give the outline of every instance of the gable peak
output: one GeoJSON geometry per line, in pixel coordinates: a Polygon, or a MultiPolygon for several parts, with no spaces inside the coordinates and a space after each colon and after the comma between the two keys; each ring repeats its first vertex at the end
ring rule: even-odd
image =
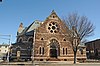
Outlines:
{"type": "Polygon", "coordinates": [[[53,9],[51,13],[56,13],[53,9]]]}
{"type": "Polygon", "coordinates": [[[49,19],[54,19],[58,20],[59,18],[54,10],[52,10],[51,14],[46,18],[49,19]]]}
{"type": "Polygon", "coordinates": [[[52,9],[51,15],[56,15],[57,16],[56,12],[53,10],[52,9]]]}

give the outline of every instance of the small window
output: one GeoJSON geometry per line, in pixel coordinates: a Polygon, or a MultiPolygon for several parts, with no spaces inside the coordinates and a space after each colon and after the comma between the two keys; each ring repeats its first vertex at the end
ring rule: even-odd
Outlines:
{"type": "Polygon", "coordinates": [[[6,53],[6,50],[5,51],[6,53]]]}
{"type": "Polygon", "coordinates": [[[66,56],[67,54],[67,47],[66,49],[66,56]]]}
{"type": "Polygon", "coordinates": [[[51,16],[54,18],[55,18],[55,16],[51,16]]]}
{"type": "Polygon", "coordinates": [[[49,30],[52,28],[48,27],[49,30]]]}
{"type": "Polygon", "coordinates": [[[81,52],[82,56],[83,54],[83,49],[81,52]]]}
{"type": "Polygon", "coordinates": [[[33,38],[30,38],[28,41],[28,42],[33,43],[33,38]]]}
{"type": "Polygon", "coordinates": [[[52,26],[52,29],[55,30],[57,28],[54,26],[52,26]]]}
{"type": "Polygon", "coordinates": [[[90,49],[89,51],[89,55],[91,53],[90,49]]]}
{"type": "Polygon", "coordinates": [[[64,54],[64,47],[63,49],[63,56],[64,54]]]}
{"type": "Polygon", "coordinates": [[[83,53],[83,49],[82,48],[79,49],[82,56],[83,53]]]}
{"type": "Polygon", "coordinates": [[[81,52],[81,55],[83,55],[83,50],[79,51],[81,52]]]}
{"type": "Polygon", "coordinates": [[[53,30],[49,31],[52,33],[53,33],[53,30]]]}
{"type": "Polygon", "coordinates": [[[44,47],[42,47],[42,53],[44,56],[44,47]]]}
{"type": "Polygon", "coordinates": [[[55,25],[55,22],[51,23],[54,25],[55,25]]]}
{"type": "Polygon", "coordinates": [[[43,40],[43,38],[40,39],[43,40]]]}
{"type": "Polygon", "coordinates": [[[57,33],[56,29],[54,32],[57,33]]]}
{"type": "Polygon", "coordinates": [[[51,24],[48,25],[51,26],[51,24]]]}
{"type": "Polygon", "coordinates": [[[7,46],[4,47],[7,48],[7,46]]]}
{"type": "Polygon", "coordinates": [[[56,29],[59,30],[59,28],[56,29]]]}
{"type": "Polygon", "coordinates": [[[63,40],[66,41],[66,39],[63,40]]]}
{"type": "Polygon", "coordinates": [[[57,27],[58,27],[57,23],[56,26],[57,27]]]}

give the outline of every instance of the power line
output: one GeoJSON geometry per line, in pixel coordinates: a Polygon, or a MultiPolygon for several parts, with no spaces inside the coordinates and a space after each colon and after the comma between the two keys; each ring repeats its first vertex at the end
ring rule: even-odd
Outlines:
{"type": "Polygon", "coordinates": [[[5,36],[10,38],[0,38],[3,39],[9,40],[9,46],[8,51],[7,60],[9,63],[10,52],[9,54],[9,49],[11,45],[11,35],[0,35],[1,36],[5,36]]]}

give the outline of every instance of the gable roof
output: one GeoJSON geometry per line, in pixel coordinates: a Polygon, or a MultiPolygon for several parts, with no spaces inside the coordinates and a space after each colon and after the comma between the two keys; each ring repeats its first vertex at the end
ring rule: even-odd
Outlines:
{"type": "Polygon", "coordinates": [[[33,35],[34,29],[38,28],[40,26],[41,22],[37,20],[35,21],[30,25],[29,26],[24,28],[21,32],[17,34],[17,36],[24,35],[33,35]]]}
{"type": "Polygon", "coordinates": [[[35,21],[30,25],[28,30],[26,31],[29,32],[35,29],[40,26],[40,21],[37,20],[35,21]]]}
{"type": "Polygon", "coordinates": [[[60,20],[61,23],[63,21],[59,18],[54,10],[52,10],[51,14],[47,17],[43,23],[40,21],[36,20],[30,25],[22,30],[21,33],[20,33],[16,36],[25,35],[33,35],[34,29],[36,29],[41,25],[39,24],[43,24],[46,20],[51,19],[60,20]]]}
{"type": "Polygon", "coordinates": [[[62,21],[58,16],[54,10],[52,10],[51,14],[47,17],[45,21],[49,19],[53,19],[62,21]]]}

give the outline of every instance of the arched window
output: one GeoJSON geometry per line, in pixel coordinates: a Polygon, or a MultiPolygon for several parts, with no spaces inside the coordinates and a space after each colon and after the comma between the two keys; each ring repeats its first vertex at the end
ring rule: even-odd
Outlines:
{"type": "Polygon", "coordinates": [[[39,54],[43,53],[41,51],[41,46],[39,49],[39,54]]]}
{"type": "Polygon", "coordinates": [[[20,39],[19,42],[22,42],[22,39],[20,39]]]}
{"type": "Polygon", "coordinates": [[[79,50],[82,55],[83,53],[83,49],[81,47],[79,50]]]}
{"type": "Polygon", "coordinates": [[[23,39],[21,38],[19,38],[18,42],[23,42],[23,39]]]}
{"type": "Polygon", "coordinates": [[[17,46],[16,51],[20,51],[20,49],[22,48],[18,47],[17,46]]]}
{"type": "Polygon", "coordinates": [[[33,43],[33,38],[29,38],[28,42],[33,43]]]}
{"type": "Polygon", "coordinates": [[[64,47],[63,50],[63,56],[65,54],[64,51],[64,47]]]}
{"type": "Polygon", "coordinates": [[[67,54],[67,47],[66,49],[66,56],[67,54]]]}
{"type": "Polygon", "coordinates": [[[39,54],[45,55],[44,54],[44,47],[40,47],[39,50],[39,54]]]}
{"type": "Polygon", "coordinates": [[[42,47],[42,53],[44,56],[44,47],[42,47]]]}

